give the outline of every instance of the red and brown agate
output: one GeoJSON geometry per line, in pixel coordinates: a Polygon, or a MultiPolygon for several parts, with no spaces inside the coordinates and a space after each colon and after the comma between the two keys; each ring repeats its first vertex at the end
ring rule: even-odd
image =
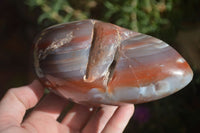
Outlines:
{"type": "Polygon", "coordinates": [[[117,105],[125,103],[141,103],[159,99],[174,93],[183,88],[192,80],[193,72],[188,64],[182,56],[166,43],[154,37],[136,32],[108,23],[96,20],[84,20],[52,26],[41,32],[36,41],[34,47],[34,60],[35,70],[38,77],[43,84],[52,91],[59,95],[78,103],[95,104],[110,104],[117,105]]]}

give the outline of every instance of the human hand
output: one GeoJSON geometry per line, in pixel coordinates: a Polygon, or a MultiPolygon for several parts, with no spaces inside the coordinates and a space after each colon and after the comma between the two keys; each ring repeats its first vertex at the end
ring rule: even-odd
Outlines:
{"type": "Polygon", "coordinates": [[[132,115],[134,111],[134,105],[126,105],[118,107],[116,106],[106,106],[102,107],[98,110],[94,108],[92,112],[88,109],[91,108],[86,106],[75,104],[72,108],[59,123],[57,120],[63,110],[69,102],[62,98],[52,93],[47,94],[44,98],[40,99],[43,95],[44,89],[36,79],[32,84],[25,86],[17,88],[10,89],[5,95],[0,102],[0,133],[62,133],[80,133],[78,132],[87,133],[97,133],[101,132],[106,133],[119,133],[123,131],[132,115]],[[33,108],[34,107],[33,111],[24,119],[27,109],[33,108]]]}

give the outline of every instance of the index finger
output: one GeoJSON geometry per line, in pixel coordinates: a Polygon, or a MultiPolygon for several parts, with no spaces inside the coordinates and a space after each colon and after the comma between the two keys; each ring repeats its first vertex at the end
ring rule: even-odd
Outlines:
{"type": "Polygon", "coordinates": [[[11,125],[15,125],[19,126],[21,123],[25,114],[27,109],[34,107],[42,96],[44,91],[44,89],[40,83],[38,82],[40,81],[35,80],[29,85],[17,88],[13,88],[8,90],[8,91],[5,95],[0,102],[0,122],[1,128],[4,127],[4,128],[9,126],[11,125]]]}

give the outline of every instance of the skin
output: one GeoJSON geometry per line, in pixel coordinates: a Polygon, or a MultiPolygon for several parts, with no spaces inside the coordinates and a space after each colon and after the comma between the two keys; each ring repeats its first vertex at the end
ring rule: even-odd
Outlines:
{"type": "Polygon", "coordinates": [[[42,98],[44,93],[44,89],[39,81],[35,80],[29,85],[16,88],[9,89],[5,95],[0,102],[0,132],[3,133],[50,133],[100,133],[100,132],[105,133],[119,133],[123,132],[123,131],[134,112],[134,106],[131,104],[118,107],[116,106],[106,106],[99,108],[93,108],[93,111],[90,111],[89,107],[77,104],[74,105],[71,109],[64,117],[61,121],[57,120],[63,110],[69,103],[69,102],[62,98],[52,93],[47,94],[42,98]],[[34,109],[24,118],[25,115],[30,108],[34,109]]]}

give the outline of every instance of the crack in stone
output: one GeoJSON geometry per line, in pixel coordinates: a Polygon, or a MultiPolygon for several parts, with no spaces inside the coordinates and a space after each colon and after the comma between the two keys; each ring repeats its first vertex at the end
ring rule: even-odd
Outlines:
{"type": "Polygon", "coordinates": [[[115,55],[113,60],[111,64],[112,65],[110,65],[108,70],[109,74],[107,81],[106,85],[107,84],[108,85],[112,78],[114,73],[115,68],[119,58],[119,48],[117,48],[115,52],[115,55]]]}
{"type": "MultiPolygon", "coordinates": [[[[97,38],[99,38],[100,37],[96,35],[97,33],[102,31],[99,31],[98,27],[95,27],[95,22],[97,21],[93,22],[94,27],[93,28],[93,33],[91,47],[89,55],[87,67],[86,72],[84,77],[84,81],[87,82],[92,82],[96,80],[97,79],[93,79],[93,76],[96,76],[91,74],[91,69],[93,69],[93,67],[103,67],[101,66],[95,66],[96,60],[94,60],[102,57],[103,58],[101,55],[103,52],[103,55],[107,54],[106,53],[105,51],[104,53],[104,49],[102,45],[99,46],[98,49],[97,48],[95,49],[96,42],[95,42],[97,38]],[[102,53],[97,53],[97,51],[93,51],[95,50],[99,50],[98,51],[102,52],[102,53]],[[98,57],[99,55],[100,57],[98,57]]],[[[114,44],[110,44],[112,45],[116,48],[111,49],[112,51],[113,57],[112,56],[109,58],[113,58],[108,65],[106,70],[104,74],[101,73],[103,78],[103,86],[107,93],[108,89],[108,85],[111,80],[112,80],[115,68],[118,61],[119,55],[119,48],[121,41],[121,37],[119,33],[119,31],[117,27],[115,27],[116,33],[117,33],[117,37],[115,36],[117,40],[116,41],[114,44]],[[114,46],[115,45],[117,46],[114,46]]],[[[100,74],[99,77],[97,78],[101,78],[100,74]]],[[[98,42],[101,43],[103,42],[98,42]]],[[[109,43],[108,45],[110,45],[109,43]]],[[[104,65],[103,63],[102,65],[104,65]]]]}
{"type": "Polygon", "coordinates": [[[90,82],[88,81],[90,66],[90,64],[92,60],[91,58],[92,54],[91,54],[93,49],[94,49],[95,42],[94,44],[95,39],[93,38],[96,38],[95,22],[96,21],[91,21],[93,25],[92,34],[91,38],[92,38],[90,51],[89,54],[88,63],[87,64],[85,76],[83,78],[85,82],[90,82]]]}

